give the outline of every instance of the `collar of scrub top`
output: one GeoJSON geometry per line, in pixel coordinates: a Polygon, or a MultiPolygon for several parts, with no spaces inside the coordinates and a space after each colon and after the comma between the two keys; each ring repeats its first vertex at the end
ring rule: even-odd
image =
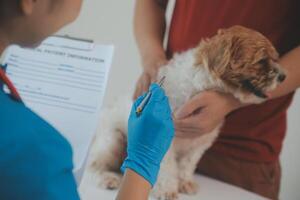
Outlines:
{"type": "Polygon", "coordinates": [[[6,70],[7,64],[3,65],[1,65],[0,68],[0,82],[1,82],[7,86],[10,92],[11,97],[15,100],[18,101],[22,102],[21,97],[19,93],[11,81],[6,74],[6,70]]]}

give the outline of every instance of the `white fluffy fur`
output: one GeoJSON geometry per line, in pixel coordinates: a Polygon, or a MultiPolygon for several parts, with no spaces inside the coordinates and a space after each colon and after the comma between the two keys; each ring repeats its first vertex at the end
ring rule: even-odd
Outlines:
{"type": "MultiPolygon", "coordinates": [[[[101,131],[99,131],[95,140],[91,154],[92,158],[93,166],[99,173],[100,182],[101,186],[112,189],[118,187],[120,183],[120,176],[117,172],[121,164],[121,155],[125,148],[127,128],[127,121],[130,110],[131,102],[129,97],[123,97],[115,102],[113,107],[107,108],[102,112],[101,125],[101,131]]],[[[222,123],[210,133],[196,139],[180,139],[176,138],[173,142],[170,149],[164,159],[161,165],[161,169],[158,181],[154,189],[154,195],[160,199],[175,199],[179,191],[187,193],[195,193],[197,190],[197,186],[193,179],[194,171],[199,160],[204,152],[210,147],[217,136],[222,123]]],[[[164,87],[166,93],[168,97],[173,111],[177,109],[193,96],[199,92],[213,88],[218,88],[222,87],[210,74],[205,67],[195,67],[195,48],[184,53],[175,55],[168,65],[162,67],[159,73],[159,77],[166,76],[164,87]]]]}

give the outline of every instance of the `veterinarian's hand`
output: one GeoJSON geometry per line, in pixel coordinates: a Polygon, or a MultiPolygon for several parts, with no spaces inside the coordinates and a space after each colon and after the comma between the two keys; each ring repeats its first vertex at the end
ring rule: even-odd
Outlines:
{"type": "Polygon", "coordinates": [[[141,95],[147,92],[151,83],[156,82],[156,79],[158,71],[160,67],[168,62],[166,58],[160,58],[160,59],[153,61],[148,61],[143,63],[144,67],[143,71],[136,84],[135,92],[134,93],[133,98],[134,100],[138,98],[141,95]]]}
{"type": "Polygon", "coordinates": [[[176,136],[186,138],[190,138],[202,136],[204,134],[209,133],[215,128],[222,123],[228,113],[240,107],[241,105],[239,101],[231,95],[212,91],[206,91],[193,97],[193,98],[182,106],[175,114],[175,124],[176,136]]]}
{"type": "Polygon", "coordinates": [[[150,88],[152,94],[150,99],[140,116],[136,114],[136,109],[145,96],[139,97],[137,101],[134,104],[132,108],[128,123],[128,138],[127,157],[120,169],[124,172],[126,168],[129,168],[145,178],[152,186],[155,184],[159,170],[161,161],[169,148],[174,135],[174,127],[171,110],[169,104],[168,99],[165,95],[164,91],[156,84],[152,84],[150,88]]]}

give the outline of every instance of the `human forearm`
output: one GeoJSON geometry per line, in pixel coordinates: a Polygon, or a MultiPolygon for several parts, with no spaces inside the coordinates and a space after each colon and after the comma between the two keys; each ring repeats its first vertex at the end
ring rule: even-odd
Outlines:
{"type": "Polygon", "coordinates": [[[135,91],[133,97],[134,100],[139,96],[147,91],[150,84],[156,81],[157,73],[160,66],[166,64],[167,59],[163,45],[164,36],[165,34],[166,24],[165,13],[168,0],[137,0],[136,4],[134,22],[134,30],[137,43],[140,52],[143,70],[143,71],[137,82],[135,91]]]}
{"type": "Polygon", "coordinates": [[[298,88],[300,87],[300,47],[297,47],[285,55],[280,59],[279,64],[285,69],[286,73],[287,76],[285,81],[281,84],[270,94],[271,98],[277,98],[288,94],[294,91],[298,88]]]}
{"type": "Polygon", "coordinates": [[[143,64],[144,67],[150,66],[152,67],[156,65],[152,62],[158,62],[157,65],[159,65],[160,60],[164,61],[166,59],[165,52],[163,46],[163,42],[166,26],[165,14],[167,2],[167,0],[137,0],[136,3],[134,22],[134,30],[136,39],[140,52],[143,64]]]}
{"type": "Polygon", "coordinates": [[[147,200],[151,189],[151,186],[149,182],[144,179],[144,178],[135,172],[130,169],[127,169],[124,175],[123,181],[120,190],[116,199],[117,200],[147,200]]]}

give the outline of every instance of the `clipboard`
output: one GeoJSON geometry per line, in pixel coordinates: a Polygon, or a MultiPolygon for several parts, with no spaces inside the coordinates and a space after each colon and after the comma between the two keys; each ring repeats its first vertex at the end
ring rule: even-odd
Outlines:
{"type": "Polygon", "coordinates": [[[75,37],[68,35],[61,35],[57,34],[59,35],[54,35],[55,37],[59,37],[73,40],[82,41],[83,42],[94,43],[94,40],[90,39],[85,39],[77,37],[75,37]]]}
{"type": "Polygon", "coordinates": [[[73,148],[74,175],[79,185],[83,174],[91,144],[97,129],[102,104],[104,97],[113,56],[114,48],[112,45],[104,45],[96,44],[91,40],[67,36],[54,35],[42,42],[40,46],[34,49],[23,48],[14,45],[8,48],[4,54],[2,62],[7,64],[7,74],[18,90],[24,102],[27,106],[55,128],[68,140],[73,148]]]}
{"type": "MultiPolygon", "coordinates": [[[[67,35],[54,35],[49,38],[61,38],[66,39],[70,41],[68,45],[57,45],[57,47],[68,49],[70,49],[82,51],[92,51],[95,46],[95,44],[93,40],[89,39],[80,38],[67,35]],[[81,45],[86,44],[83,46],[81,45]]],[[[41,43],[44,45],[52,46],[55,44],[51,43],[47,43],[47,40],[45,40],[45,41],[41,43]]]]}

